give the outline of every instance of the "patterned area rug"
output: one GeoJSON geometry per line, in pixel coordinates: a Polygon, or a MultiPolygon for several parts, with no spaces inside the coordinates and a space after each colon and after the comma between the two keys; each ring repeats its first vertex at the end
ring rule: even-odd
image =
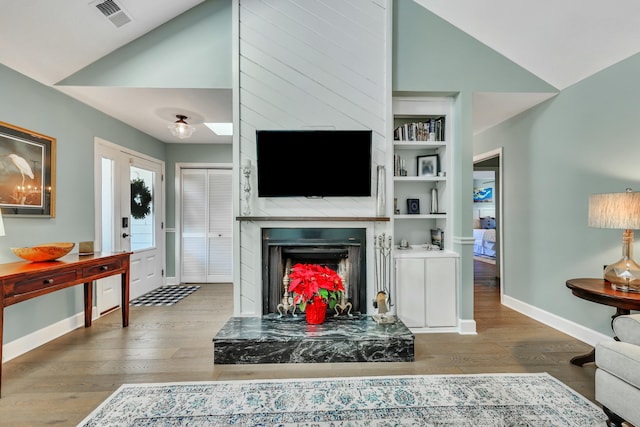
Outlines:
{"type": "Polygon", "coordinates": [[[605,416],[598,407],[548,374],[438,375],[324,379],[267,380],[123,385],[84,420],[78,426],[226,426],[231,425],[254,426],[470,426],[546,426],[581,427],[605,425],[605,416]]]}
{"type": "Polygon", "coordinates": [[[175,304],[184,298],[196,291],[200,286],[169,285],[160,287],[131,301],[130,302],[130,306],[169,306],[175,304]]]}

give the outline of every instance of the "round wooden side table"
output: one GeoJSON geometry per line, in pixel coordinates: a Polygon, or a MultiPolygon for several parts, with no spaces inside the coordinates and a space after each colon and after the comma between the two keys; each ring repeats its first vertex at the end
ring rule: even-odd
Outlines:
{"type": "MultiPolygon", "coordinates": [[[[611,306],[616,308],[616,313],[612,316],[612,320],[621,315],[630,314],[630,310],[640,310],[640,293],[636,292],[629,292],[614,290],[609,283],[603,279],[587,278],[574,278],[566,281],[566,285],[576,297],[600,304],[611,306]]],[[[595,348],[587,354],[575,357],[571,359],[571,363],[578,366],[582,366],[586,363],[595,362],[595,348]]]]}

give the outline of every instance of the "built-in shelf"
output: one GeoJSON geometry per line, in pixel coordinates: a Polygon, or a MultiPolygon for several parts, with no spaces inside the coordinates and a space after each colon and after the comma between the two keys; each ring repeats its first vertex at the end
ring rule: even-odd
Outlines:
{"type": "Polygon", "coordinates": [[[376,216],[370,217],[311,217],[273,216],[237,216],[236,221],[315,221],[338,222],[386,222],[390,221],[390,217],[380,217],[376,216]]]}
{"type": "Polygon", "coordinates": [[[446,181],[446,177],[442,177],[438,176],[434,177],[430,176],[429,177],[419,176],[393,176],[393,180],[396,181],[402,181],[409,182],[413,181],[418,182],[425,182],[442,181],[446,181]]]}
{"type": "Polygon", "coordinates": [[[448,143],[445,141],[401,141],[395,140],[393,143],[395,149],[407,149],[407,150],[424,148],[435,147],[433,148],[441,147],[445,147],[448,143]]]}
{"type": "Polygon", "coordinates": [[[437,213],[435,214],[398,214],[394,215],[395,220],[396,219],[446,219],[447,217],[446,213],[437,213]]]}

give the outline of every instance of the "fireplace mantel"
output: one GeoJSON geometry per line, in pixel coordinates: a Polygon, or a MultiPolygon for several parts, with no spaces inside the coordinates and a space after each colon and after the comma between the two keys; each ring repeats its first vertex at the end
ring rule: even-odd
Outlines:
{"type": "Polygon", "coordinates": [[[342,222],[386,222],[390,221],[390,217],[380,217],[376,216],[372,217],[320,217],[306,216],[302,217],[282,216],[237,216],[236,221],[248,221],[252,222],[265,221],[319,221],[342,222]]]}

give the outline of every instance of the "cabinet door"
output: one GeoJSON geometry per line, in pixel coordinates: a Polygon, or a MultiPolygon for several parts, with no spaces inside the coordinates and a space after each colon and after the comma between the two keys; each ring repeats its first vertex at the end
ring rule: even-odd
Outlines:
{"type": "Polygon", "coordinates": [[[434,258],[426,260],[426,321],[428,327],[435,327],[456,326],[457,322],[456,297],[456,258],[434,258]]]}
{"type": "Polygon", "coordinates": [[[396,276],[397,298],[397,315],[407,327],[425,327],[426,323],[425,312],[425,266],[424,259],[396,259],[396,276]]]}

